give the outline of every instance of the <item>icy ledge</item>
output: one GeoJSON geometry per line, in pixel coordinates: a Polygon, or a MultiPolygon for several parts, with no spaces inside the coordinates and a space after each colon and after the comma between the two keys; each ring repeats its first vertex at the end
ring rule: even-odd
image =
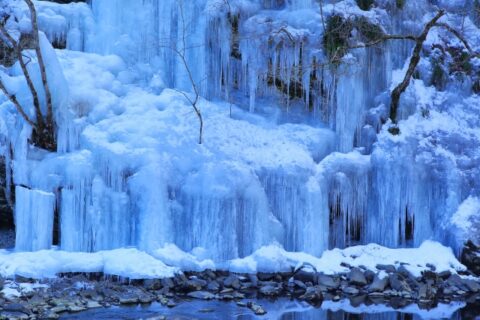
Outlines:
{"type": "Polygon", "coordinates": [[[170,278],[180,271],[199,271],[207,269],[222,269],[240,273],[273,272],[289,271],[301,265],[310,265],[316,268],[317,272],[332,274],[348,272],[346,265],[357,267],[363,266],[373,271],[377,271],[376,264],[403,266],[414,276],[420,276],[422,271],[434,268],[436,272],[448,271],[456,273],[467,269],[455,257],[451,249],[432,241],[425,241],[419,248],[407,249],[391,249],[374,244],[351,247],[343,250],[337,249],[325,251],[320,258],[299,252],[288,252],[277,245],[269,245],[261,248],[248,257],[216,263],[206,258],[207,253],[197,248],[191,253],[185,253],[173,245],[168,245],[149,254],[133,248],[120,249],[90,253],[67,252],[56,250],[46,250],[34,252],[11,252],[4,250],[0,250],[0,276],[11,278],[16,275],[37,279],[52,278],[61,273],[86,272],[101,272],[107,275],[113,275],[133,279],[170,278]]]}

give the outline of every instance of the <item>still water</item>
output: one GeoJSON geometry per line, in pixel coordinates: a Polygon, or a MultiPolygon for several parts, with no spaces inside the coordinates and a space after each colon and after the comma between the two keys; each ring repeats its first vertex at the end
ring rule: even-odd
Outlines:
{"type": "Polygon", "coordinates": [[[249,308],[237,306],[235,302],[206,301],[184,301],[174,308],[169,309],[157,303],[147,306],[115,307],[107,309],[96,309],[76,314],[65,315],[60,319],[75,319],[79,320],[106,319],[132,320],[137,319],[154,319],[160,316],[166,316],[168,320],[206,319],[231,320],[246,320],[255,319],[272,320],[276,319],[287,320],[358,320],[362,319],[369,320],[403,320],[426,319],[471,319],[480,320],[480,305],[468,304],[464,302],[453,302],[446,304],[439,304],[435,307],[430,309],[423,309],[413,304],[396,310],[391,307],[383,305],[368,305],[364,304],[353,306],[350,300],[345,300],[337,302],[325,301],[319,306],[314,307],[306,303],[284,299],[274,301],[262,300],[255,301],[269,312],[263,316],[255,316],[249,308]]]}

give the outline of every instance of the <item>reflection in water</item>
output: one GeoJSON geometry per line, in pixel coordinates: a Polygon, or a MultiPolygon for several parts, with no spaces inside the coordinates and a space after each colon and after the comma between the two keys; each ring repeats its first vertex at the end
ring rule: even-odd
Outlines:
{"type": "Polygon", "coordinates": [[[257,300],[268,312],[266,316],[256,316],[247,308],[237,306],[235,302],[203,301],[192,301],[180,303],[177,307],[169,309],[157,303],[147,306],[117,307],[106,309],[97,309],[77,314],[65,315],[61,319],[81,320],[92,319],[117,319],[121,320],[140,319],[147,319],[162,315],[166,316],[170,320],[204,319],[221,320],[248,320],[253,319],[274,320],[392,320],[441,319],[452,319],[456,320],[467,319],[475,319],[474,314],[464,318],[467,304],[462,302],[452,302],[448,304],[438,304],[435,308],[428,310],[420,308],[416,305],[411,305],[395,310],[391,307],[383,305],[361,305],[353,307],[348,300],[337,302],[326,301],[317,308],[303,302],[281,299],[275,301],[257,300]]]}

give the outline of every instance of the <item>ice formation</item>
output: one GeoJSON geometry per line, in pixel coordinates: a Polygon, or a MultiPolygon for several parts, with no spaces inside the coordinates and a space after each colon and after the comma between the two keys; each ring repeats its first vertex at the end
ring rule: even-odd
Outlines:
{"type": "MultiPolygon", "coordinates": [[[[322,48],[322,19],[335,14],[359,16],[379,24],[392,33],[417,33],[434,8],[426,1],[407,2],[402,10],[392,7],[392,1],[383,0],[371,11],[361,11],[354,0],[325,1],[320,11],[318,2],[310,0],[269,1],[251,0],[142,0],[93,0],[88,3],[58,4],[37,0],[44,53],[55,102],[59,144],[57,153],[47,153],[28,145],[30,131],[4,96],[0,96],[0,147],[15,194],[16,251],[33,251],[52,248],[54,231],[59,233],[59,247],[66,251],[94,252],[133,246],[163,260],[172,252],[200,252],[201,257],[187,268],[200,268],[202,260],[221,262],[247,257],[262,247],[276,243],[288,251],[305,252],[319,257],[326,249],[373,242],[391,247],[418,246],[429,238],[458,249],[462,240],[454,236],[463,214],[456,212],[480,196],[480,120],[480,97],[472,92],[468,80],[450,79],[445,90],[436,90],[426,75],[432,66],[428,59],[422,59],[420,77],[413,80],[401,102],[400,136],[392,136],[381,123],[385,122],[389,88],[400,81],[412,45],[398,40],[378,47],[354,50],[338,69],[322,65],[326,54],[322,48]],[[183,93],[191,95],[193,85],[199,88],[202,97],[199,104],[205,120],[204,145],[197,145],[198,121],[183,93]]],[[[30,98],[17,64],[0,76],[27,105],[30,98]]],[[[478,29],[467,16],[464,20],[466,35],[474,49],[479,47],[478,29]]],[[[27,17],[26,9],[19,0],[13,6],[20,25],[27,17]]],[[[426,41],[430,48],[445,35],[437,29],[426,41]]],[[[472,61],[472,68],[480,69],[480,59],[472,61]]],[[[452,12],[449,23],[461,18],[452,12]]],[[[36,58],[32,56],[31,70],[35,70],[36,58]]]]}

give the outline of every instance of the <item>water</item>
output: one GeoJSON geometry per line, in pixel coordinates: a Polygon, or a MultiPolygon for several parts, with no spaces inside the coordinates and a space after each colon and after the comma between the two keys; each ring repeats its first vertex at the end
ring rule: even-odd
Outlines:
{"type": "Polygon", "coordinates": [[[269,312],[263,316],[257,316],[247,308],[237,306],[235,302],[206,301],[197,301],[183,302],[174,308],[170,309],[157,303],[147,306],[115,307],[107,309],[96,309],[76,314],[65,315],[60,319],[120,319],[124,320],[135,319],[152,319],[159,316],[165,316],[169,319],[216,319],[229,320],[266,319],[305,320],[316,319],[320,320],[325,319],[339,320],[344,319],[406,320],[421,319],[480,319],[477,315],[480,314],[480,306],[469,305],[462,302],[452,302],[448,304],[440,304],[436,307],[429,310],[420,308],[416,305],[410,305],[398,310],[382,305],[373,305],[367,306],[363,304],[353,306],[354,302],[346,300],[337,302],[326,301],[320,306],[315,307],[306,303],[284,299],[275,301],[261,300],[257,302],[269,312]]]}

